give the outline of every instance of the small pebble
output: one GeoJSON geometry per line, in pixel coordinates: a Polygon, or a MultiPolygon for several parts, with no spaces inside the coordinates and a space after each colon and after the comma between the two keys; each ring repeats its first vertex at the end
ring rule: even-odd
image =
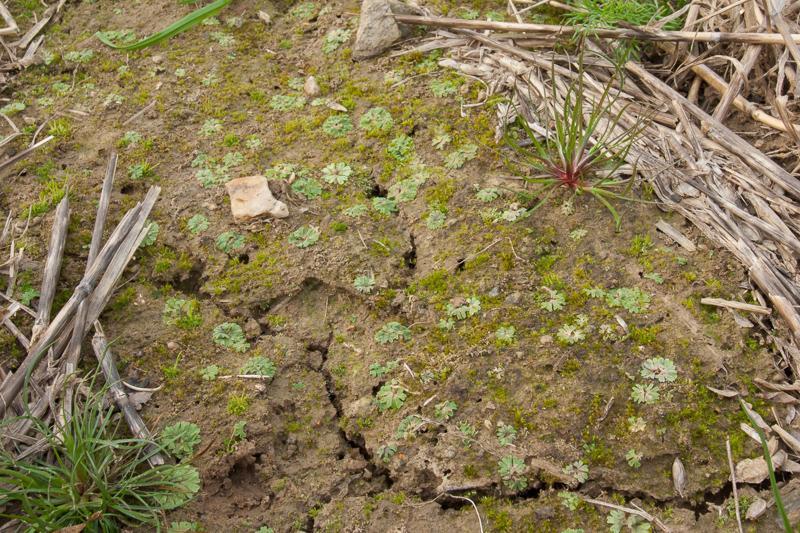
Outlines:
{"type": "Polygon", "coordinates": [[[321,90],[314,76],[308,76],[305,81],[303,89],[304,93],[307,97],[315,97],[320,96],[321,90]]]}

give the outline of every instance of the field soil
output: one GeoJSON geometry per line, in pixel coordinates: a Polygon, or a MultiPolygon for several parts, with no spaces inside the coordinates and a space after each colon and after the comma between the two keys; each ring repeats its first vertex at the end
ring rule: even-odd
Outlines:
{"type": "MultiPolygon", "coordinates": [[[[529,173],[495,134],[495,112],[501,98],[486,98],[486,86],[438,67],[439,52],[356,62],[351,58],[359,1],[279,2],[236,0],[212,21],[142,52],[124,53],[105,48],[93,35],[97,31],[129,29],[142,38],[193,9],[174,0],[123,3],[100,0],[70,3],[59,23],[47,31],[47,61],[18,75],[6,96],[25,102],[21,124],[58,124],[57,139],[3,175],[2,208],[24,226],[30,205],[35,209],[23,245],[28,259],[20,286],[38,287],[55,205],[67,187],[73,211],[58,302],[63,303],[82,274],[107,157],[115,149],[120,155],[110,226],[154,184],[163,188],[152,219],[159,227],[154,242],[140,250],[102,318],[125,380],[146,387],[163,386],[141,409],[152,431],[182,420],[199,425],[202,439],[191,462],[201,470],[204,486],[195,501],[165,517],[165,523],[192,522],[203,531],[445,531],[479,531],[475,503],[486,531],[606,531],[609,510],[580,500],[588,497],[645,509],[678,531],[735,531],[726,444],[730,440],[734,461],[760,456],[760,446],[738,428],[745,419],[736,398],[720,397],[707,387],[737,391],[766,415],[770,409],[756,395],[753,379],[780,380],[761,332],[735,313],[700,305],[703,296],[748,301],[747,275],[733,258],[678,217],[659,209],[646,185],[633,189],[635,200],[614,203],[623,218],[619,232],[606,208],[590,198],[558,193],[536,210],[537,191],[520,179],[529,173]],[[224,181],[254,174],[266,175],[276,197],[288,205],[290,217],[234,223],[224,181]],[[225,322],[240,325],[248,348],[239,352],[215,342],[214,328],[225,322]],[[273,379],[232,378],[254,357],[268,358],[276,366],[273,379]],[[697,244],[689,253],[654,229],[663,218],[697,244]],[[676,457],[685,465],[686,486],[679,496],[671,473],[676,457]],[[373,108],[383,108],[392,118],[375,128],[362,118],[373,108]],[[345,163],[350,171],[343,184],[326,178],[330,164],[345,163]],[[501,463],[512,458],[525,464],[518,476],[505,474],[501,463]],[[676,372],[654,378],[647,367],[672,363],[676,372]],[[303,96],[303,82],[314,75],[321,94],[303,96]],[[304,228],[319,240],[299,248],[296,230],[304,228]],[[182,300],[181,321],[164,309],[182,300]],[[234,436],[234,425],[243,420],[246,438],[234,436]]],[[[445,2],[422,2],[439,13],[505,11],[504,1],[445,2]]],[[[773,508],[745,526],[753,531],[780,531],[773,508]]],[[[769,501],[769,485],[739,486],[743,506],[758,496],[769,501]]],[[[5,330],[0,335],[11,367],[22,352],[5,330]]]]}

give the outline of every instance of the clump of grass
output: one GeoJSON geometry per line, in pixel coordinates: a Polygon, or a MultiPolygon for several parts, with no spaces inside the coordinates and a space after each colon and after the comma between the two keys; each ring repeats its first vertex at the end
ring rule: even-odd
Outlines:
{"type": "MultiPolygon", "coordinates": [[[[200,488],[199,472],[191,465],[164,465],[149,469],[146,462],[158,449],[151,441],[121,436],[120,417],[115,417],[113,406],[104,406],[104,389],[72,404],[73,416],[56,431],[35,418],[31,419],[51,450],[52,461],[20,461],[4,450],[0,450],[0,517],[9,520],[19,520],[25,530],[50,531],[85,525],[92,531],[117,531],[121,527],[157,526],[164,510],[174,509],[187,503],[200,488]]],[[[17,421],[9,419],[3,425],[17,421]]]]}
{"type": "Polygon", "coordinates": [[[510,134],[506,135],[506,141],[535,173],[528,180],[543,187],[542,198],[533,210],[545,203],[557,190],[565,189],[573,194],[589,194],[604,206],[613,217],[618,230],[621,224],[621,217],[610,201],[628,198],[619,192],[624,186],[632,184],[632,179],[622,180],[617,176],[633,144],[643,129],[640,123],[631,128],[624,127],[620,122],[627,106],[619,103],[612,94],[613,82],[607,83],[598,99],[592,99],[587,95],[583,81],[582,69],[579,69],[577,80],[569,86],[564,96],[563,105],[557,108],[555,102],[560,102],[554,83],[552,98],[544,101],[552,118],[552,128],[547,130],[542,140],[522,118],[517,120],[531,146],[524,146],[510,134]]]}
{"type": "Polygon", "coordinates": [[[139,50],[153,45],[189,29],[209,17],[217,13],[230,3],[231,0],[216,0],[216,1],[196,10],[159,32],[137,42],[128,44],[116,44],[108,37],[114,37],[115,35],[109,32],[99,32],[94,35],[105,45],[117,50],[130,51],[139,50]]]}

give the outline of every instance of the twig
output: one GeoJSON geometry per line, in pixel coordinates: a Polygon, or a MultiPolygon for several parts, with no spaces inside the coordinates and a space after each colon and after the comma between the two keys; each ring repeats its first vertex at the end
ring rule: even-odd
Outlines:
{"type": "MultiPolygon", "coordinates": [[[[110,395],[122,413],[133,435],[137,438],[150,441],[152,437],[140,415],[130,401],[128,396],[120,385],[121,379],[115,364],[114,358],[102,329],[99,324],[95,324],[96,333],[92,341],[93,350],[104,374],[110,395]]],[[[148,454],[147,459],[149,464],[154,467],[165,464],[165,460],[155,445],[151,443],[146,447],[148,454]]]]}
{"type": "MultiPolygon", "coordinates": [[[[593,36],[601,38],[673,42],[738,43],[781,45],[786,43],[784,35],[772,33],[676,31],[655,30],[639,27],[617,29],[592,28],[593,36]]],[[[575,26],[501,22],[491,21],[395,14],[394,18],[398,23],[433,27],[458,28],[477,30],[488,30],[553,35],[569,39],[585,31],[583,27],[575,26]]],[[[800,34],[792,34],[787,37],[795,43],[800,43],[800,34]]]]}
{"type": "Polygon", "coordinates": [[[475,253],[471,254],[463,259],[457,262],[456,267],[457,269],[461,265],[463,265],[483,253],[484,253],[493,247],[501,241],[502,241],[502,238],[498,238],[498,239],[479,251],[475,253]]]}
{"type": "Polygon", "coordinates": [[[69,208],[69,194],[66,193],[56,209],[49,249],[44,269],[42,285],[41,286],[37,316],[32,331],[31,339],[34,343],[50,323],[50,315],[60,272],[66,240],[70,209],[69,208]]]}
{"type": "Polygon", "coordinates": [[[726,450],[729,468],[731,473],[731,477],[737,523],[739,533],[743,533],[741,519],[737,485],[736,478],[729,437],[726,437],[726,450]]]}
{"type": "Polygon", "coordinates": [[[123,126],[126,126],[154,107],[156,104],[156,100],[152,100],[149,104],[134,114],[122,123],[123,126]]]}
{"type": "Polygon", "coordinates": [[[25,157],[38,148],[42,146],[52,140],[55,136],[50,135],[33,145],[9,158],[4,161],[0,162],[0,170],[1,170],[17,162],[25,157]]]}
{"type": "Polygon", "coordinates": [[[628,514],[636,515],[654,524],[662,531],[666,533],[670,533],[671,531],[667,526],[656,517],[640,509],[625,507],[600,500],[589,498],[584,498],[584,501],[596,505],[622,511],[628,514]]]}
{"type": "Polygon", "coordinates": [[[735,301],[726,300],[718,298],[705,297],[700,300],[700,304],[719,307],[723,307],[763,315],[770,315],[772,310],[764,306],[735,301]]]}
{"type": "Polygon", "coordinates": [[[8,26],[4,28],[0,28],[0,35],[6,35],[15,34],[19,32],[18,26],[14,18],[10,12],[7,8],[4,2],[0,1],[0,15],[8,26]]]}
{"type": "Polygon", "coordinates": [[[149,388],[136,386],[129,383],[124,380],[120,382],[127,388],[136,392],[156,392],[162,390],[164,386],[163,384],[157,387],[149,388]]]}
{"type": "Polygon", "coordinates": [[[657,229],[669,237],[686,250],[690,252],[696,251],[696,247],[693,242],[684,236],[678,229],[661,219],[660,218],[656,225],[656,229],[657,229]]]}

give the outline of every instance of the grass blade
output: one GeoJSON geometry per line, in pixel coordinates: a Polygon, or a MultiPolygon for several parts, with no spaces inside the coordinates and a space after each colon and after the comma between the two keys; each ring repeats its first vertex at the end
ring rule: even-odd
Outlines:
{"type": "Polygon", "coordinates": [[[748,408],[740,397],[740,404],[744,412],[757,432],[762,445],[763,454],[768,467],[770,484],[778,513],[782,520],[784,529],[787,533],[791,533],[794,531],[788,518],[777,483],[774,469],[766,438],[762,430],[755,421],[751,415],[748,408]]]}
{"type": "Polygon", "coordinates": [[[127,45],[118,45],[113,43],[99,32],[96,35],[98,39],[106,45],[117,50],[130,51],[139,50],[153,45],[189,29],[199,23],[206,18],[215,14],[229,4],[232,0],[216,0],[216,1],[202,8],[196,10],[159,32],[137,42],[127,45]]]}

